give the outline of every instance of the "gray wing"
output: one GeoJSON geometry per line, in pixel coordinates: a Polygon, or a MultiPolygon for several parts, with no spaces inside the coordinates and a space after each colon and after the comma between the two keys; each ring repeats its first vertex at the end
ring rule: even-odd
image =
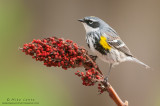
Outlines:
{"type": "Polygon", "coordinates": [[[126,45],[121,39],[115,31],[116,30],[114,30],[111,28],[109,28],[107,32],[106,30],[105,33],[107,36],[107,43],[112,47],[113,47],[118,50],[122,52],[128,56],[133,56],[130,51],[128,47],[126,45]]]}

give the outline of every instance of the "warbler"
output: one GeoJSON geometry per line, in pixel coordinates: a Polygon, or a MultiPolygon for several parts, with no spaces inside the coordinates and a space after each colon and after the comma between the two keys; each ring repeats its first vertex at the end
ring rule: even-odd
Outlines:
{"type": "Polygon", "coordinates": [[[111,69],[114,65],[117,65],[122,62],[129,61],[135,62],[140,64],[146,67],[147,68],[149,68],[150,67],[134,57],[127,46],[126,45],[121,39],[120,37],[115,30],[111,27],[105,22],[101,19],[97,17],[92,16],[88,16],[78,20],[79,21],[83,24],[86,31],[86,41],[88,45],[88,46],[95,55],[99,58],[105,62],[109,63],[109,68],[108,75],[106,78],[108,79],[111,69]]]}

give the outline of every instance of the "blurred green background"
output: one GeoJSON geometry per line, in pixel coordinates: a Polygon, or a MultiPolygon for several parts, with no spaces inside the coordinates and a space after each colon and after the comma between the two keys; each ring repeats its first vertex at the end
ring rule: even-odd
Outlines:
{"type": "MultiPolygon", "coordinates": [[[[110,98],[107,93],[98,96],[97,88],[96,86],[92,87],[86,87],[81,85],[81,80],[74,75],[75,70],[70,69],[66,71],[59,68],[49,68],[44,66],[43,63],[37,62],[30,57],[18,50],[18,48],[23,46],[23,44],[30,42],[34,39],[38,39],[53,36],[62,37],[66,39],[70,39],[87,48],[85,41],[85,31],[82,25],[76,20],[88,16],[96,16],[101,18],[111,25],[116,30],[135,56],[153,68],[147,70],[137,64],[128,62],[119,65],[112,69],[112,71],[109,81],[123,100],[129,100],[129,106],[160,106],[160,61],[160,46],[160,0],[92,0],[39,0],[0,0],[0,106],[3,106],[2,102],[5,102],[7,98],[17,98],[36,99],[34,100],[40,104],[31,104],[37,106],[98,106],[96,105],[105,106],[114,106],[115,104],[110,98]]],[[[105,74],[107,73],[108,65],[99,60],[97,62],[105,74]]],[[[6,106],[16,106],[19,104],[3,104],[6,106]]],[[[26,104],[21,105],[30,106],[26,104]]]]}

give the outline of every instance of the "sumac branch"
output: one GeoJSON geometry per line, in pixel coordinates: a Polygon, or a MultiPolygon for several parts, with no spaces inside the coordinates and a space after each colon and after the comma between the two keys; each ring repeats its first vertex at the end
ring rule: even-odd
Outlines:
{"type": "Polygon", "coordinates": [[[115,91],[109,83],[104,80],[104,77],[101,70],[99,68],[95,61],[97,57],[95,56],[89,55],[87,50],[84,48],[77,45],[77,44],[70,40],[65,40],[61,38],[51,37],[49,38],[45,38],[41,40],[39,39],[35,40],[35,39],[30,43],[24,44],[23,48],[21,48],[19,49],[27,55],[31,55],[30,56],[37,61],[41,61],[48,67],[53,67],[51,66],[57,67],[61,67],[65,70],[67,70],[69,68],[84,67],[85,71],[86,72],[80,71],[78,69],[78,71],[74,73],[83,80],[82,84],[86,86],[94,86],[97,82],[98,84],[98,90],[100,94],[106,91],[108,92],[110,96],[118,106],[128,106],[128,102],[126,100],[125,104],[119,97],[115,91]]]}

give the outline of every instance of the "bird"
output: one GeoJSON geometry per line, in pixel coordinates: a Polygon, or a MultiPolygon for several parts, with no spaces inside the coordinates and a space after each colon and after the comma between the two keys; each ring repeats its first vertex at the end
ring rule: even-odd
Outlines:
{"type": "Polygon", "coordinates": [[[87,16],[82,19],[77,20],[80,21],[83,25],[86,31],[86,42],[91,51],[99,58],[103,61],[109,64],[109,69],[106,77],[105,78],[107,81],[112,67],[119,64],[120,63],[127,61],[135,62],[142,65],[146,68],[150,68],[150,67],[133,56],[131,52],[124,42],[122,40],[115,30],[111,27],[106,22],[99,18],[94,16],[87,16]]]}

